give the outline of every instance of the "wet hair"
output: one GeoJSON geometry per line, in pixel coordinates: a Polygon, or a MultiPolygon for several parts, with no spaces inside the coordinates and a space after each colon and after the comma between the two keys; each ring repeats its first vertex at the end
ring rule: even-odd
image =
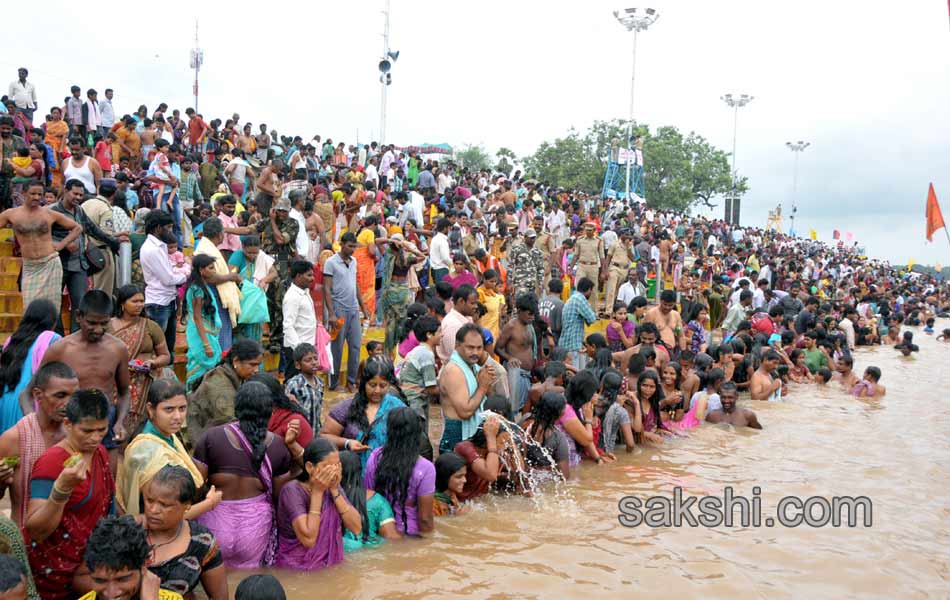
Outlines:
{"type": "Polygon", "coordinates": [[[167,486],[177,490],[178,503],[189,504],[195,501],[197,490],[196,484],[190,472],[185,468],[179,465],[167,464],[158,471],[151,480],[151,482],[167,486]]]}
{"type": "Polygon", "coordinates": [[[65,417],[71,424],[79,424],[83,419],[103,420],[108,418],[109,401],[103,393],[97,389],[82,389],[75,392],[68,402],[65,409],[65,417]]]}
{"type": "Polygon", "coordinates": [[[623,385],[623,377],[621,373],[613,369],[609,369],[603,375],[600,381],[600,391],[598,404],[595,408],[595,413],[599,419],[603,420],[604,417],[612,404],[616,403],[617,398],[623,385]]]}
{"type": "Polygon", "coordinates": [[[137,523],[132,515],[117,516],[111,515],[101,518],[88,538],[84,557],[85,563],[90,572],[94,572],[97,568],[103,567],[112,573],[127,569],[134,572],[140,571],[151,553],[151,546],[148,541],[145,528],[137,523]]]}
{"type": "Polygon", "coordinates": [[[79,316],[86,316],[91,314],[109,316],[113,315],[113,302],[112,297],[102,290],[94,289],[86,292],[79,303],[78,312],[79,316]]]}
{"type": "Polygon", "coordinates": [[[564,410],[567,403],[566,397],[563,393],[555,391],[549,391],[542,394],[538,401],[533,405],[531,416],[533,434],[534,440],[540,440],[542,444],[547,436],[548,431],[553,429],[556,423],[560,418],[564,410]]]}
{"type": "Polygon", "coordinates": [[[660,301],[667,303],[674,303],[676,300],[676,293],[672,290],[663,290],[660,295],[660,301]]]}
{"type": "Polygon", "coordinates": [[[823,377],[823,382],[826,383],[831,380],[832,374],[829,368],[824,367],[817,370],[816,375],[823,377]]]}
{"type": "Polygon", "coordinates": [[[308,354],[316,354],[316,348],[312,344],[304,342],[299,344],[294,348],[293,355],[293,360],[298,363],[302,361],[308,354]]]}
{"type": "Polygon", "coordinates": [[[437,492],[445,492],[448,488],[451,477],[461,469],[467,466],[466,461],[459,455],[454,452],[448,452],[440,455],[435,462],[436,477],[435,488],[437,492]]]}
{"type": "Polygon", "coordinates": [[[267,426],[273,410],[273,404],[271,392],[265,384],[255,381],[248,381],[241,385],[235,396],[234,403],[234,413],[241,431],[247,439],[252,449],[252,465],[254,472],[258,471],[263,461],[266,450],[266,438],[268,431],[267,426]]]}
{"type": "Polygon", "coordinates": [[[259,372],[251,376],[248,380],[264,384],[270,392],[274,409],[282,408],[292,413],[295,413],[305,417],[304,413],[301,407],[290,399],[286,394],[283,387],[274,376],[269,373],[259,372]]]}
{"type": "Polygon", "coordinates": [[[661,383],[657,374],[653,371],[644,371],[638,376],[636,387],[637,401],[640,401],[640,393],[643,381],[649,379],[653,381],[655,385],[655,390],[653,394],[648,400],[652,411],[656,418],[656,425],[657,429],[668,429],[663,423],[661,417],[660,402],[663,397],[663,393],[661,383]]]}
{"type": "Polygon", "coordinates": [[[875,382],[879,381],[882,375],[880,368],[873,366],[868,366],[865,371],[865,375],[870,376],[875,382]]]}
{"type": "Polygon", "coordinates": [[[586,423],[582,414],[581,407],[588,402],[591,398],[599,389],[599,381],[591,371],[583,370],[571,379],[566,389],[566,399],[568,404],[574,409],[582,423],[586,423]]]}
{"type": "Polygon", "coordinates": [[[286,594],[279,580],[271,574],[255,574],[245,578],[239,583],[235,592],[235,600],[286,600],[286,594]]]}
{"type": "Polygon", "coordinates": [[[0,555],[0,594],[5,594],[20,585],[27,586],[28,575],[25,564],[11,554],[4,553],[0,555]]]}
{"type": "Polygon", "coordinates": [[[16,388],[20,379],[23,366],[36,339],[45,331],[52,330],[58,321],[59,315],[54,304],[49,299],[37,299],[30,302],[22,316],[19,324],[0,355],[0,391],[5,392],[16,388]]]}
{"type": "Polygon", "coordinates": [[[403,529],[408,534],[408,522],[406,512],[406,504],[410,499],[408,495],[409,486],[417,460],[420,456],[420,438],[422,434],[422,421],[416,413],[405,405],[390,411],[387,417],[387,440],[380,452],[377,465],[375,483],[376,491],[384,496],[393,507],[399,507],[402,512],[403,529]]]}
{"type": "Polygon", "coordinates": [[[366,436],[370,429],[370,424],[365,414],[369,402],[366,390],[367,385],[373,378],[378,377],[390,383],[390,387],[395,387],[400,397],[404,396],[396,380],[392,363],[384,356],[375,356],[367,359],[363,364],[362,372],[358,386],[357,392],[353,397],[347,412],[346,422],[356,424],[362,436],[366,436]]]}
{"type": "Polygon", "coordinates": [[[606,371],[613,368],[613,363],[612,352],[607,348],[598,348],[593,359],[592,363],[587,366],[585,370],[589,370],[598,381],[600,380],[606,371]]]}
{"type": "MultiPolygon", "coordinates": [[[[502,417],[507,421],[513,421],[511,405],[509,399],[504,396],[495,394],[487,397],[483,404],[483,410],[492,412],[502,417]]],[[[476,431],[476,436],[482,430],[480,426],[476,431]]]]}
{"type": "Polygon", "coordinates": [[[538,304],[537,297],[532,293],[527,293],[521,295],[516,298],[516,310],[520,312],[523,311],[529,312],[533,315],[538,315],[538,304]]]}
{"type": "Polygon", "coordinates": [[[674,370],[676,376],[675,377],[674,385],[677,390],[681,387],[682,377],[682,370],[681,366],[678,362],[674,361],[670,361],[664,365],[663,370],[670,368],[674,370]]]}
{"type": "Polygon", "coordinates": [[[479,337],[483,339],[482,329],[477,325],[473,323],[467,323],[458,330],[455,337],[456,344],[462,344],[468,335],[473,332],[477,333],[479,337]]]}
{"type": "Polygon", "coordinates": [[[627,366],[628,374],[632,377],[637,377],[646,369],[646,358],[639,352],[631,354],[627,366]]]}
{"type": "Polygon", "coordinates": [[[340,485],[349,502],[358,512],[361,516],[362,522],[362,528],[361,537],[364,542],[369,539],[369,522],[366,506],[367,502],[366,491],[363,478],[361,457],[356,453],[349,451],[340,451],[339,456],[342,473],[340,485]]]}
{"type": "Polygon", "coordinates": [[[720,396],[725,392],[730,392],[738,394],[738,388],[736,383],[731,381],[726,381],[721,385],[719,390],[720,396]]]}
{"type": "MultiPolygon", "coordinates": [[[[308,463],[316,465],[323,461],[326,457],[338,451],[336,447],[330,440],[320,436],[316,436],[305,448],[302,457],[304,464],[308,463]]],[[[309,474],[305,468],[298,476],[298,480],[304,482],[309,481],[309,474]]]]}

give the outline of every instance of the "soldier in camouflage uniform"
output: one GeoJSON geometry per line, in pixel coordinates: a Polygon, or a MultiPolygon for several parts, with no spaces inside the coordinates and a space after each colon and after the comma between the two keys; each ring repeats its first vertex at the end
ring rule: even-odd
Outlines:
{"type": "Polygon", "coordinates": [[[282,323],[282,306],[284,294],[288,284],[287,280],[289,263],[296,255],[296,240],[299,229],[299,223],[289,217],[290,203],[288,199],[283,198],[277,201],[268,219],[264,219],[257,224],[257,231],[262,234],[262,249],[276,260],[274,266],[278,274],[278,279],[274,285],[269,286],[267,291],[268,309],[270,314],[269,341],[268,347],[271,352],[281,352],[283,338],[282,323]]]}
{"type": "Polygon", "coordinates": [[[546,262],[542,251],[534,245],[538,234],[532,229],[526,229],[522,242],[515,245],[511,248],[508,258],[508,265],[509,281],[514,292],[514,299],[525,293],[531,293],[538,295],[543,281],[546,262]]]}

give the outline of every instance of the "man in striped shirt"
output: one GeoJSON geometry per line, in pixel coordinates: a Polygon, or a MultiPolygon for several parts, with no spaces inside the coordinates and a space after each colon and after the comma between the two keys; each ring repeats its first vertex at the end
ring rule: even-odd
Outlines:
{"type": "Polygon", "coordinates": [[[576,288],[564,306],[562,312],[562,328],[559,340],[559,345],[569,352],[574,366],[579,370],[585,369],[588,357],[583,352],[585,325],[589,325],[595,322],[597,317],[589,302],[590,297],[594,289],[594,284],[589,278],[580,278],[576,284],[576,288]]]}

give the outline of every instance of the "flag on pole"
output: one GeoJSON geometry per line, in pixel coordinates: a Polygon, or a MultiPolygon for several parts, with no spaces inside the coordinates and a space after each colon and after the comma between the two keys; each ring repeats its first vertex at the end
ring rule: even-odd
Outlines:
{"type": "Polygon", "coordinates": [[[915,263],[915,261],[914,259],[910,259],[907,266],[907,271],[911,271],[915,263]]]}
{"type": "Polygon", "coordinates": [[[926,236],[928,241],[932,242],[933,233],[938,230],[945,227],[945,223],[937,200],[934,188],[932,183],[930,183],[926,206],[926,236]]]}
{"type": "Polygon", "coordinates": [[[850,242],[854,240],[854,237],[852,232],[846,232],[845,235],[845,239],[850,242]]]}
{"type": "Polygon", "coordinates": [[[838,240],[841,238],[840,231],[836,229],[834,230],[833,231],[833,239],[838,240]]]}
{"type": "Polygon", "coordinates": [[[815,241],[819,238],[818,237],[816,230],[812,229],[810,229],[810,234],[809,232],[810,238],[811,240],[815,241]]]}

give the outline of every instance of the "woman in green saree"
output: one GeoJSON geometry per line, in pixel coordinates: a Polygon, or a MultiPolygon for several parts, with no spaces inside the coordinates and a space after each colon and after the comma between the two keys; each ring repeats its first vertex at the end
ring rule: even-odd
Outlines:
{"type": "Polygon", "coordinates": [[[185,298],[185,309],[188,314],[186,336],[188,345],[187,356],[187,370],[186,383],[189,389],[208,371],[215,367],[221,361],[222,351],[218,338],[221,325],[217,288],[211,282],[215,274],[215,259],[207,255],[194,255],[193,268],[185,298]]]}
{"type": "Polygon", "coordinates": [[[242,248],[232,253],[228,262],[230,267],[235,268],[243,276],[242,288],[241,313],[238,319],[237,335],[250,339],[260,343],[262,339],[263,323],[269,322],[266,294],[267,288],[277,280],[278,274],[274,265],[274,259],[260,249],[261,243],[259,235],[246,235],[241,237],[242,248]]]}
{"type": "MultiPolygon", "coordinates": [[[[116,488],[116,502],[125,514],[136,515],[142,513],[141,491],[165,465],[173,465],[185,468],[190,474],[199,489],[203,484],[204,479],[178,436],[186,421],[188,403],[183,385],[176,379],[157,379],[150,387],[147,402],[148,419],[126,448],[123,460],[118,469],[116,488]]],[[[203,501],[192,504],[184,518],[192,519],[211,510],[221,501],[221,493],[212,486],[203,501]]]]}

